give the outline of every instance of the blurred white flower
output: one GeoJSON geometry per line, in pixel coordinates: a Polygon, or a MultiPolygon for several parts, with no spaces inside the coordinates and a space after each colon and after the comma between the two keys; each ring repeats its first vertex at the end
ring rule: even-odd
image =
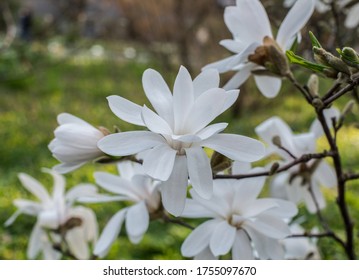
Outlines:
{"type": "MultiPolygon", "coordinates": [[[[336,185],[336,177],[334,169],[325,160],[317,159],[313,159],[308,162],[297,165],[284,172],[280,173],[274,177],[271,183],[271,195],[278,198],[287,199],[295,203],[299,203],[304,202],[308,210],[312,213],[318,211],[317,206],[321,209],[325,207],[325,200],[320,190],[320,186],[331,188],[336,185]]],[[[256,127],[256,133],[268,144],[267,149],[267,154],[278,154],[283,160],[283,164],[293,161],[292,155],[297,158],[305,154],[316,152],[316,139],[323,135],[323,131],[318,120],[314,121],[311,127],[311,132],[295,135],[287,124],[283,120],[278,117],[272,117],[256,127]],[[274,136],[280,139],[280,146],[286,149],[281,149],[278,145],[273,143],[274,136]]],[[[332,117],[338,116],[339,112],[335,109],[329,109],[324,112],[329,125],[332,117]]]]}
{"type": "Polygon", "coordinates": [[[79,118],[67,113],[58,114],[57,120],[60,126],[55,129],[54,133],[55,137],[48,146],[54,157],[62,163],[52,168],[57,172],[63,174],[74,170],[85,164],[87,162],[95,159],[105,154],[97,148],[97,142],[107,134],[104,130],[102,131],[96,128],[79,118]]]}
{"type": "MultiPolygon", "coordinates": [[[[279,199],[265,198],[257,198],[261,191],[265,181],[265,176],[245,179],[237,180],[230,179],[214,181],[214,195],[210,200],[202,199],[191,189],[192,199],[188,199],[182,216],[189,218],[213,218],[200,225],[190,233],[182,245],[181,250],[182,255],[186,257],[194,257],[197,259],[212,259],[227,254],[230,250],[232,254],[232,259],[252,259],[256,258],[265,259],[280,259],[284,257],[284,253],[281,244],[277,241],[289,235],[290,231],[288,226],[284,219],[292,218],[297,212],[297,208],[293,203],[279,199]]],[[[241,170],[236,172],[257,172],[263,170],[260,168],[255,168],[250,171],[249,166],[242,165],[241,170]]]]}
{"type": "MultiPolygon", "coordinates": [[[[329,3],[326,3],[322,0],[315,0],[315,9],[320,13],[324,13],[330,10],[331,8],[329,3]]],[[[284,6],[288,8],[293,6],[297,0],[285,0],[284,2],[284,6]]]]}
{"type": "MultiPolygon", "coordinates": [[[[207,65],[203,69],[215,68],[221,73],[229,71],[238,71],[223,88],[227,89],[237,88],[247,80],[253,70],[265,69],[264,67],[248,60],[248,56],[254,53],[257,48],[262,45],[265,37],[274,38],[271,30],[271,26],[268,17],[264,8],[259,0],[237,0],[237,5],[226,7],[224,14],[224,20],[228,28],[233,35],[233,39],[222,40],[220,44],[235,54],[228,58],[207,65]]],[[[314,0],[298,0],[283,21],[278,31],[276,38],[276,43],[284,52],[290,48],[301,30],[312,14],[314,9],[314,0]]],[[[277,77],[262,75],[253,75],[258,88],[264,96],[271,98],[275,97],[278,93],[281,87],[281,78],[277,77]]]]}
{"type": "MultiPolygon", "coordinates": [[[[297,260],[320,259],[320,254],[317,247],[317,238],[301,237],[291,237],[283,240],[280,242],[283,244],[285,253],[285,259],[297,260]]],[[[305,232],[303,228],[298,224],[295,223],[290,226],[290,228],[292,235],[303,235],[305,232]]],[[[315,233],[316,231],[315,229],[310,233],[315,233]]]]}
{"type": "Polygon", "coordinates": [[[34,259],[41,251],[45,259],[57,259],[61,258],[61,253],[54,249],[53,245],[65,242],[70,252],[78,259],[88,259],[90,256],[89,243],[94,243],[97,238],[98,228],[95,213],[90,209],[85,207],[73,205],[76,199],[81,196],[90,196],[96,194],[96,187],[89,184],[83,184],[75,186],[65,194],[65,180],[63,176],[46,168],[42,170],[52,175],[54,182],[52,195],[49,195],[47,191],[41,183],[27,174],[20,173],[19,178],[24,187],[39,199],[39,201],[32,201],[24,199],[15,199],[14,204],[18,209],[5,223],[6,226],[11,225],[20,214],[25,214],[37,217],[37,221],[33,229],[31,234],[27,251],[27,255],[29,259],[34,259]]]}
{"type": "Polygon", "coordinates": [[[118,164],[119,176],[104,172],[95,172],[96,183],[109,192],[115,194],[114,196],[104,195],[80,199],[81,202],[90,202],[94,203],[98,202],[119,201],[128,201],[134,204],[122,209],[115,214],[108,222],[103,230],[94,250],[95,256],[103,257],[107,254],[111,246],[116,239],[121,229],[123,223],[126,219],[126,231],[131,242],[135,244],[139,243],[148,228],[151,214],[155,214],[161,207],[161,203],[160,194],[158,190],[158,182],[153,181],[151,178],[144,174],[142,166],[139,164],[131,162],[122,162],[118,164]]]}
{"type": "Polygon", "coordinates": [[[348,10],[346,19],[344,23],[344,25],[348,28],[354,28],[358,26],[359,22],[359,3],[358,3],[354,5],[348,10]]]}
{"type": "Polygon", "coordinates": [[[186,68],[181,67],[175,81],[173,95],[160,74],[152,69],[146,70],[143,75],[143,85],[146,95],[156,112],[145,106],[140,106],[119,96],[112,96],[108,97],[110,108],[118,117],[130,123],[146,127],[151,131],[137,131],[125,132],[109,135],[99,141],[98,145],[101,150],[108,154],[115,156],[126,156],[146,151],[143,157],[143,166],[145,173],[157,180],[163,181],[161,189],[163,205],[167,211],[176,216],[180,215],[184,206],[189,178],[194,189],[202,198],[210,198],[212,194],[213,184],[210,161],[202,147],[208,147],[232,159],[251,162],[258,160],[263,156],[264,150],[263,144],[256,140],[243,136],[228,134],[219,134],[227,127],[228,123],[220,123],[209,125],[216,117],[230,107],[238,97],[239,90],[225,91],[219,87],[219,73],[215,70],[204,71],[193,81],[186,68]]]}

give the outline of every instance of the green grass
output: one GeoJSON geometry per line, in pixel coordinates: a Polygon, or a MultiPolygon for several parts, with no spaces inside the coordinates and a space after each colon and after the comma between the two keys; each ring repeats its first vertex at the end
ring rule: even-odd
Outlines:
{"type": "MultiPolygon", "coordinates": [[[[2,223],[16,210],[12,205],[12,199],[23,197],[32,198],[20,184],[16,174],[23,171],[36,178],[50,188],[51,184],[50,177],[40,171],[41,167],[53,167],[57,162],[46,147],[53,138],[53,130],[57,127],[56,116],[62,112],[71,113],[97,126],[104,126],[113,131],[114,124],[124,131],[136,128],[120,120],[108,108],[106,97],[113,94],[118,94],[136,103],[149,105],[144,95],[141,83],[142,73],[149,65],[163,73],[171,88],[176,73],[160,70],[156,62],[150,59],[148,64],[133,61],[108,59],[98,60],[66,58],[54,59],[43,55],[38,63],[34,63],[33,68],[18,80],[0,82],[0,196],[0,259],[24,259],[29,236],[35,219],[23,215],[10,227],[4,228],[2,223]],[[25,83],[20,79],[27,79],[25,83]]],[[[250,82],[241,95],[241,104],[238,116],[233,116],[231,109],[217,119],[231,123],[226,131],[255,137],[254,127],[271,116],[278,115],[288,122],[296,133],[306,132],[314,117],[314,112],[292,86],[286,83],[279,96],[274,99],[265,99],[250,82]]],[[[179,248],[190,230],[174,225],[169,225],[159,221],[151,223],[148,233],[140,244],[132,245],[125,234],[121,234],[107,257],[111,259],[181,259],[179,248]]],[[[355,170],[359,168],[358,130],[352,126],[341,131],[340,146],[343,152],[343,161],[349,169],[355,170]]],[[[84,182],[94,182],[92,175],[95,170],[113,170],[113,167],[88,165],[66,176],[68,187],[84,182]]],[[[335,202],[335,190],[325,192],[328,199],[328,207],[322,212],[332,227],[342,235],[342,227],[335,202]]],[[[329,259],[342,259],[346,257],[340,248],[329,239],[321,239],[319,243],[323,257],[329,259]]],[[[348,201],[353,218],[357,221],[359,217],[359,183],[351,182],[348,188],[348,201]]],[[[120,204],[115,203],[107,205],[94,205],[101,229],[112,215],[118,211],[120,204]]],[[[316,217],[300,210],[308,216],[305,224],[308,228],[317,224],[316,217]]],[[[308,76],[302,74],[300,78],[303,83],[308,76]]],[[[355,116],[351,115],[349,121],[354,122],[355,116]]],[[[341,109],[346,100],[338,104],[341,109]]],[[[356,237],[358,250],[359,243],[356,237]]]]}

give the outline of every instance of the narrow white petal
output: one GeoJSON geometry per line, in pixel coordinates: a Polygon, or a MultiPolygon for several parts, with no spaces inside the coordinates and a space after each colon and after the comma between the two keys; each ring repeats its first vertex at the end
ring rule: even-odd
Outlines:
{"type": "Polygon", "coordinates": [[[247,137],[238,135],[230,134],[217,134],[203,141],[202,144],[204,146],[212,149],[234,160],[242,161],[247,162],[252,162],[260,159],[264,156],[265,152],[264,145],[260,142],[254,139],[247,137]]]}
{"type": "Polygon", "coordinates": [[[50,197],[48,193],[41,183],[32,177],[24,173],[19,173],[19,175],[18,176],[23,186],[30,192],[38,198],[43,202],[46,202],[50,200],[50,197]]]}
{"type": "Polygon", "coordinates": [[[96,195],[98,196],[82,197],[79,198],[78,197],[77,202],[84,203],[102,203],[106,202],[123,201],[128,201],[129,199],[128,197],[122,196],[114,196],[100,195],[96,195]]]}
{"type": "Polygon", "coordinates": [[[138,203],[128,208],[128,209],[126,217],[126,230],[128,235],[131,236],[141,236],[147,231],[149,224],[149,219],[150,219],[147,207],[145,201],[142,201],[138,203]]]}
{"type": "Polygon", "coordinates": [[[258,199],[254,201],[253,201],[246,206],[245,211],[242,212],[242,215],[246,217],[254,217],[262,213],[262,212],[266,212],[271,209],[279,207],[275,200],[269,199],[258,199]]]}
{"type": "Polygon", "coordinates": [[[269,210],[265,213],[268,214],[275,216],[279,218],[284,218],[282,219],[290,218],[294,217],[298,212],[298,209],[294,203],[290,201],[280,199],[264,198],[260,200],[274,200],[277,205],[278,206],[269,210]]]}
{"type": "Polygon", "coordinates": [[[355,28],[359,23],[359,16],[358,18],[359,10],[359,4],[356,4],[350,9],[347,15],[346,19],[344,23],[345,27],[350,28],[355,28]]]}
{"type": "Polygon", "coordinates": [[[43,232],[43,231],[39,225],[40,224],[35,224],[35,225],[31,233],[28,246],[27,249],[27,257],[30,259],[35,259],[39,252],[40,252],[43,242],[42,237],[44,233],[43,232]]]}
{"type": "Polygon", "coordinates": [[[173,98],[170,90],[160,74],[156,71],[152,69],[147,69],[143,75],[142,81],[144,90],[147,97],[158,114],[164,119],[172,126],[174,124],[173,113],[173,98]]]}
{"type": "Polygon", "coordinates": [[[213,124],[208,126],[201,130],[197,133],[195,134],[201,139],[199,140],[204,140],[210,137],[223,131],[228,125],[228,123],[216,123],[218,124],[213,124]]]}
{"type": "Polygon", "coordinates": [[[190,218],[212,218],[215,216],[213,212],[209,209],[198,203],[196,200],[192,199],[187,199],[185,205],[185,207],[181,215],[181,217],[190,218]]]}
{"type": "Polygon", "coordinates": [[[254,75],[255,81],[258,88],[264,96],[268,98],[272,98],[276,97],[279,92],[281,88],[282,83],[280,78],[265,76],[254,75]]]}
{"type": "Polygon", "coordinates": [[[307,22],[311,16],[314,10],[315,4],[315,0],[297,0],[295,4],[288,13],[281,25],[278,31],[276,40],[281,47],[285,50],[290,48],[296,35],[304,26],[307,22]]]}
{"type": "Polygon", "coordinates": [[[119,234],[126,214],[127,208],[124,209],[116,213],[109,221],[103,230],[100,237],[95,246],[93,254],[100,257],[104,257],[108,252],[111,246],[115,241],[119,234]]]}
{"type": "Polygon", "coordinates": [[[270,215],[267,215],[263,214],[255,220],[253,221],[247,220],[243,223],[242,227],[245,229],[251,228],[264,235],[271,238],[278,239],[282,239],[290,235],[290,231],[288,225],[280,219],[277,218],[270,215]]]}
{"type": "Polygon", "coordinates": [[[150,150],[146,154],[143,160],[143,167],[146,174],[153,178],[157,180],[166,181],[170,176],[174,167],[175,158],[176,158],[177,151],[173,149],[167,144],[163,144],[157,146],[150,150]]]}
{"type": "Polygon", "coordinates": [[[86,163],[88,161],[82,161],[80,162],[62,163],[57,165],[52,168],[54,171],[59,173],[60,174],[65,174],[70,172],[76,169],[77,169],[86,163]]]}
{"type": "Polygon", "coordinates": [[[236,233],[236,228],[228,224],[229,223],[225,220],[218,223],[218,224],[214,230],[211,237],[210,242],[210,248],[212,252],[215,256],[224,255],[228,253],[232,247],[235,239],[236,233]]]}
{"type": "Polygon", "coordinates": [[[206,247],[205,249],[195,256],[194,255],[194,260],[218,260],[218,257],[214,256],[209,247],[206,247]]]}
{"type": "Polygon", "coordinates": [[[158,115],[144,105],[142,109],[142,117],[145,124],[149,130],[155,133],[157,133],[165,135],[169,135],[173,134],[172,130],[168,123],[158,115]]]}
{"type": "Polygon", "coordinates": [[[238,40],[226,39],[224,40],[222,40],[218,43],[230,51],[234,53],[239,53],[243,50],[245,46],[244,47],[244,42],[238,40]]]}
{"type": "Polygon", "coordinates": [[[94,196],[97,195],[97,190],[96,186],[91,184],[87,184],[83,183],[75,186],[68,191],[65,196],[67,202],[72,204],[74,201],[80,197],[90,196],[94,196]]]}
{"type": "Polygon", "coordinates": [[[84,231],[82,227],[77,227],[67,232],[66,237],[66,241],[72,254],[78,259],[84,260],[89,259],[90,255],[88,245],[86,241],[86,236],[84,235],[84,231]]]}
{"type": "Polygon", "coordinates": [[[248,236],[244,230],[237,230],[235,240],[232,249],[232,259],[235,260],[252,260],[254,259],[253,250],[251,244],[251,242],[248,236]]]}
{"type": "Polygon", "coordinates": [[[323,159],[317,167],[313,175],[318,182],[323,186],[330,188],[335,187],[337,184],[337,180],[335,172],[332,166],[331,166],[325,161],[323,159]]]}
{"type": "Polygon", "coordinates": [[[185,149],[186,153],[189,176],[192,186],[197,193],[203,198],[208,199],[212,196],[213,192],[213,177],[209,159],[207,155],[201,147],[190,147],[192,148],[185,149]]]}
{"type": "Polygon", "coordinates": [[[224,112],[233,105],[237,99],[239,95],[240,90],[227,90],[226,93],[227,97],[224,105],[221,111],[222,114],[224,112]]]}
{"type": "Polygon", "coordinates": [[[251,75],[251,71],[255,68],[255,64],[251,63],[246,63],[241,66],[236,74],[225,84],[223,88],[226,90],[230,90],[239,88],[250,76],[251,75]]]}
{"type": "Polygon", "coordinates": [[[194,97],[196,98],[206,91],[212,88],[217,88],[219,87],[220,79],[218,70],[214,69],[207,69],[203,71],[193,80],[194,97]]]}
{"type": "Polygon", "coordinates": [[[103,151],[108,154],[115,156],[123,156],[132,155],[137,153],[154,147],[165,142],[162,136],[148,131],[131,131],[129,132],[125,132],[113,134],[107,136],[101,139],[98,143],[98,147],[103,151]]]}
{"type": "Polygon", "coordinates": [[[160,187],[162,196],[162,202],[165,209],[170,213],[175,216],[179,216],[183,211],[185,203],[188,183],[187,160],[185,156],[176,156],[174,165],[173,170],[168,180],[164,182],[162,182],[160,187]]]}
{"type": "Polygon", "coordinates": [[[238,38],[247,43],[257,42],[261,42],[266,35],[272,37],[272,34],[269,20],[266,12],[260,1],[256,0],[242,0],[237,2],[237,7],[226,7],[224,15],[224,19],[227,26],[230,30],[235,38],[238,38]]]}
{"type": "Polygon", "coordinates": [[[81,125],[93,127],[89,123],[71,114],[67,113],[60,113],[57,117],[57,122],[61,125],[69,123],[73,123],[81,125]]]}
{"type": "Polygon", "coordinates": [[[42,168],[42,171],[52,175],[54,181],[53,192],[53,199],[56,201],[62,200],[64,198],[65,188],[66,183],[65,180],[64,176],[50,169],[44,168],[42,168]]]}
{"type": "Polygon", "coordinates": [[[144,126],[143,119],[142,121],[141,113],[142,107],[120,96],[113,95],[108,97],[107,98],[108,102],[111,110],[117,117],[129,123],[131,123],[137,125],[144,126]]]}
{"type": "Polygon", "coordinates": [[[182,245],[181,248],[181,254],[185,257],[192,257],[198,254],[204,250],[208,246],[213,232],[217,226],[221,221],[219,220],[213,219],[215,220],[210,220],[203,223],[193,230],[185,240],[182,245]]]}
{"type": "Polygon", "coordinates": [[[311,213],[315,213],[319,210],[324,209],[326,205],[326,202],[324,197],[321,191],[319,186],[313,182],[312,183],[312,193],[308,190],[307,189],[303,189],[303,193],[304,201],[309,212],[311,213]]]}
{"type": "Polygon", "coordinates": [[[11,217],[7,219],[4,224],[5,227],[9,226],[14,223],[14,222],[17,218],[17,217],[23,213],[22,210],[17,210],[14,214],[10,216],[11,217]]]}
{"type": "Polygon", "coordinates": [[[139,198],[139,194],[136,193],[131,182],[118,176],[105,172],[95,172],[94,175],[97,184],[103,188],[107,191],[112,193],[121,195],[127,197],[132,200],[137,201],[139,198]]]}
{"type": "Polygon", "coordinates": [[[231,56],[209,64],[203,67],[202,70],[203,71],[210,69],[214,69],[218,70],[219,73],[223,73],[232,70],[232,65],[235,65],[235,62],[238,62],[238,54],[231,56]]]}
{"type": "Polygon", "coordinates": [[[246,162],[234,161],[232,165],[232,173],[235,174],[243,174],[248,173],[251,169],[251,164],[246,162]]]}
{"type": "Polygon", "coordinates": [[[225,90],[213,88],[201,94],[196,100],[188,115],[185,126],[186,132],[181,134],[189,133],[187,134],[193,134],[204,128],[220,114],[225,104],[227,98],[225,90]]]}
{"type": "Polygon", "coordinates": [[[194,102],[193,83],[190,75],[188,71],[185,67],[181,66],[175,81],[173,93],[173,101],[175,128],[175,133],[181,133],[185,124],[186,119],[194,102]]]}

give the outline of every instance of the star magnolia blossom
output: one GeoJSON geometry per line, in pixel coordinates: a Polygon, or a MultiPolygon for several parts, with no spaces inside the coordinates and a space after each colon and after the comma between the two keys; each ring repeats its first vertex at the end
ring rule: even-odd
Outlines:
{"type": "Polygon", "coordinates": [[[107,133],[96,128],[79,118],[67,113],[58,114],[57,120],[60,126],[54,131],[55,137],[48,146],[54,157],[63,163],[57,165],[53,168],[55,171],[64,174],[80,167],[90,160],[93,160],[105,154],[97,148],[97,142],[107,134],[107,133]]]}
{"type": "MultiPolygon", "coordinates": [[[[202,69],[216,68],[221,73],[229,71],[238,71],[223,88],[227,89],[237,88],[247,80],[251,74],[251,71],[265,68],[248,60],[248,56],[254,53],[257,47],[261,46],[265,37],[274,38],[272,34],[270,23],[265,10],[259,0],[237,0],[237,5],[225,8],[224,19],[226,24],[233,36],[233,39],[222,40],[220,44],[235,54],[235,55],[217,62],[211,63],[202,69]]],[[[291,47],[297,35],[309,19],[313,12],[314,8],[314,0],[298,0],[283,21],[278,31],[276,38],[276,43],[284,52],[291,47]]],[[[273,76],[258,75],[254,75],[257,86],[264,96],[271,98],[275,97],[278,93],[281,87],[281,79],[273,76]]]]}
{"type": "MultiPolygon", "coordinates": [[[[332,167],[324,160],[314,160],[294,166],[287,171],[282,172],[274,177],[271,183],[271,191],[273,196],[284,199],[288,199],[296,204],[304,201],[308,210],[312,213],[318,211],[317,206],[321,209],[325,207],[325,200],[320,190],[320,186],[324,186],[330,188],[336,186],[336,176],[332,167]]],[[[288,150],[294,156],[298,158],[304,154],[316,152],[316,139],[322,136],[323,132],[318,120],[314,121],[311,127],[311,132],[295,135],[287,124],[281,119],[277,117],[272,117],[258,126],[256,132],[268,145],[267,154],[278,154],[284,160],[283,165],[287,162],[293,161],[293,158],[285,151],[274,144],[272,140],[276,136],[280,137],[281,146],[288,150]]],[[[338,116],[339,112],[335,109],[325,110],[327,122],[331,124],[330,117],[338,116]]]]}
{"type": "Polygon", "coordinates": [[[208,124],[233,104],[238,96],[239,90],[225,91],[219,87],[219,73],[215,70],[203,71],[193,82],[186,68],[181,67],[175,81],[173,95],[165,82],[159,73],[151,69],[146,70],[143,75],[143,86],[147,97],[157,113],[145,106],[141,107],[119,96],[112,96],[108,97],[110,109],[120,118],[131,123],[147,127],[150,131],[139,131],[123,132],[107,136],[99,141],[98,145],[101,150],[108,154],[115,156],[126,156],[145,151],[143,158],[143,166],[145,173],[157,180],[163,181],[161,187],[162,201],[166,210],[176,216],[180,215],[184,206],[189,178],[194,189],[202,198],[210,198],[212,194],[213,184],[211,167],[209,159],[202,147],[208,147],[232,159],[250,162],[258,160],[264,155],[264,146],[259,141],[243,136],[228,134],[218,134],[227,127],[227,123],[208,124]]]}
{"type": "Polygon", "coordinates": [[[54,182],[53,191],[51,197],[40,182],[26,174],[20,173],[19,178],[24,187],[39,199],[38,202],[22,199],[17,199],[13,202],[18,209],[5,223],[6,226],[11,225],[20,214],[25,214],[37,217],[37,221],[32,231],[27,251],[27,255],[29,259],[34,259],[42,251],[44,259],[59,259],[62,255],[53,248],[54,243],[62,243],[61,235],[57,233],[53,230],[66,229],[65,241],[68,246],[71,253],[78,259],[88,259],[90,256],[88,245],[95,242],[97,238],[98,227],[95,214],[91,209],[80,206],[73,206],[76,199],[81,196],[90,196],[96,194],[96,188],[92,185],[83,184],[74,187],[65,194],[65,181],[62,175],[47,169],[43,171],[49,173],[53,176],[54,182]],[[74,218],[78,224],[69,226],[74,218]]]}
{"type": "MultiPolygon", "coordinates": [[[[281,241],[281,242],[284,247],[285,255],[285,259],[305,260],[310,259],[320,259],[320,254],[317,247],[317,238],[299,237],[294,237],[292,238],[287,238],[281,241]]],[[[293,235],[305,235],[305,230],[298,224],[293,224],[289,227],[293,235]]],[[[312,234],[316,232],[316,230],[312,230],[312,234]]]]}
{"type": "MultiPolygon", "coordinates": [[[[280,259],[284,257],[284,252],[280,243],[276,241],[284,238],[290,234],[290,230],[284,219],[292,218],[297,212],[296,206],[290,202],[278,199],[264,198],[257,198],[261,191],[265,181],[264,177],[252,178],[237,180],[230,179],[214,181],[214,195],[210,200],[206,200],[200,197],[191,189],[192,199],[188,199],[182,216],[189,218],[213,218],[200,225],[190,233],[182,245],[181,250],[183,256],[188,257],[194,257],[197,259],[212,259],[227,254],[230,250],[232,254],[232,259],[253,259],[256,257],[262,259],[280,259]]],[[[240,171],[234,167],[234,172],[239,173],[257,172],[263,170],[260,168],[255,168],[251,170],[249,166],[239,165],[240,171]]]]}
{"type": "Polygon", "coordinates": [[[111,246],[116,239],[121,229],[123,223],[126,219],[126,231],[131,242],[136,244],[140,242],[148,228],[150,219],[150,215],[156,213],[161,207],[161,203],[160,194],[158,190],[158,182],[153,181],[151,178],[144,174],[142,166],[140,164],[129,162],[123,162],[118,165],[120,176],[114,175],[104,172],[95,172],[96,183],[109,192],[115,194],[114,196],[103,195],[95,197],[81,198],[80,202],[97,202],[120,201],[128,201],[134,203],[131,206],[124,208],[119,211],[109,220],[100,237],[95,247],[94,252],[95,256],[103,257],[107,254],[111,246]]]}

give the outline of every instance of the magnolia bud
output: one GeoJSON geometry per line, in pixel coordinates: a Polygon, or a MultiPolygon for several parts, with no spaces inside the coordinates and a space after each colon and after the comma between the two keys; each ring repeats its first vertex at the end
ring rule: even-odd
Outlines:
{"type": "Polygon", "coordinates": [[[331,67],[340,72],[347,73],[345,74],[351,75],[351,73],[348,67],[342,60],[323,49],[324,48],[313,47],[314,57],[318,62],[331,67]]]}
{"type": "Polygon", "coordinates": [[[269,173],[269,175],[274,175],[276,173],[280,166],[278,162],[274,162],[271,167],[269,173]]]}
{"type": "Polygon", "coordinates": [[[320,109],[321,109],[325,106],[324,105],[323,101],[319,98],[315,98],[312,100],[312,104],[315,108],[320,109]]]}
{"type": "Polygon", "coordinates": [[[313,98],[318,97],[319,89],[319,79],[317,75],[316,74],[312,74],[309,79],[307,83],[307,86],[309,90],[309,92],[313,98]]]}
{"type": "Polygon", "coordinates": [[[275,146],[280,147],[282,147],[281,139],[280,136],[277,135],[272,138],[272,142],[275,146]]]}
{"type": "Polygon", "coordinates": [[[352,67],[359,69],[359,56],[357,52],[353,49],[349,47],[344,47],[341,52],[341,58],[343,62],[352,67]]]}

